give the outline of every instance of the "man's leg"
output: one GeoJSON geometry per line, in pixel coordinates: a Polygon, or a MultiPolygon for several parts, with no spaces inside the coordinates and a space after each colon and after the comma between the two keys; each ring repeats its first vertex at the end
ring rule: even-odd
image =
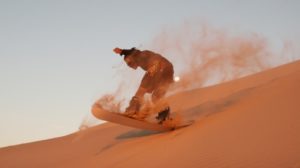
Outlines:
{"type": "Polygon", "coordinates": [[[130,116],[134,115],[135,114],[140,111],[141,105],[142,107],[143,97],[146,92],[146,89],[142,87],[139,87],[139,88],[136,93],[135,96],[134,95],[130,101],[129,105],[126,109],[125,113],[123,114],[130,116]]]}
{"type": "Polygon", "coordinates": [[[139,111],[141,105],[141,101],[139,97],[134,96],[134,98],[133,96],[129,103],[129,105],[126,109],[124,114],[128,116],[132,116],[133,115],[138,111],[139,111]]]}
{"type": "Polygon", "coordinates": [[[156,104],[160,101],[161,101],[161,100],[165,95],[167,91],[168,87],[167,85],[163,85],[165,86],[161,86],[153,91],[152,96],[152,101],[155,105],[156,104]]]}
{"type": "Polygon", "coordinates": [[[146,73],[143,78],[139,87],[135,94],[135,95],[131,100],[129,105],[126,109],[125,113],[124,114],[129,116],[135,118],[143,119],[147,117],[148,113],[149,112],[144,111],[141,109],[143,105],[144,99],[144,95],[148,92],[152,92],[151,88],[152,89],[153,88],[152,83],[153,85],[153,80],[151,76],[150,77],[148,73],[146,73]]]}
{"type": "Polygon", "coordinates": [[[153,112],[158,114],[156,118],[159,122],[160,124],[168,118],[170,114],[170,108],[168,103],[164,98],[165,95],[169,87],[169,85],[165,85],[155,90],[154,91],[152,95],[152,100],[154,104],[154,107],[153,112]]]}

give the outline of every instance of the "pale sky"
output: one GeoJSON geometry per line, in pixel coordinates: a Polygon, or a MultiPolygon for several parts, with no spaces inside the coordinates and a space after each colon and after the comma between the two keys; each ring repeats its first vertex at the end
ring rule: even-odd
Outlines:
{"type": "Polygon", "coordinates": [[[94,101],[102,95],[116,90],[119,80],[116,76],[118,66],[124,66],[121,57],[116,56],[112,51],[113,47],[129,48],[134,46],[143,47],[166,26],[175,26],[187,20],[203,20],[217,27],[224,27],[233,31],[254,32],[262,34],[273,43],[284,40],[299,42],[300,28],[299,16],[300,12],[300,1],[294,0],[198,0],[191,1],[185,0],[178,1],[168,0],[147,1],[139,0],[116,1],[106,0],[26,0],[0,0],[0,108],[0,147],[23,143],[65,135],[77,131],[80,124],[85,116],[90,113],[90,108],[94,101]]]}

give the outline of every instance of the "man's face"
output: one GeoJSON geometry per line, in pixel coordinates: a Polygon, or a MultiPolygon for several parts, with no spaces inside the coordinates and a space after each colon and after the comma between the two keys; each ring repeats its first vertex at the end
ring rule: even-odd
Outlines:
{"type": "Polygon", "coordinates": [[[130,67],[134,69],[137,69],[138,65],[136,64],[132,58],[128,57],[126,57],[125,60],[126,64],[130,67]]]}

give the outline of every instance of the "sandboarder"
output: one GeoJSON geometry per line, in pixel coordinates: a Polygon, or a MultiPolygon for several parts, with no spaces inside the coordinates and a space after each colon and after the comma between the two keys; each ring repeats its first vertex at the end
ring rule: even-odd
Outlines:
{"type": "MultiPolygon", "coordinates": [[[[117,47],[113,51],[121,56],[124,55],[124,60],[129,67],[135,69],[139,67],[146,71],[146,72],[142,80],[138,89],[135,94],[130,101],[129,105],[124,113],[126,115],[133,118],[143,119],[150,115],[141,110],[142,104],[145,94],[147,93],[151,94],[151,99],[154,106],[158,104],[162,99],[165,95],[170,85],[174,82],[173,77],[174,72],[172,63],[165,58],[159,54],[153,52],[148,50],[144,50],[142,51],[135,48],[127,49],[122,49],[117,47]]],[[[170,112],[170,108],[168,105],[164,105],[160,110],[156,112],[159,115],[155,118],[161,123],[169,117],[170,112]]]]}

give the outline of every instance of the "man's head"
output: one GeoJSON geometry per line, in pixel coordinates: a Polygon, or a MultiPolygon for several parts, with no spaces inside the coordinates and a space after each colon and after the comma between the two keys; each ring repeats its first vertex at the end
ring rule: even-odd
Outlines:
{"type": "Polygon", "coordinates": [[[134,56],[133,53],[137,51],[138,51],[138,50],[134,48],[128,49],[121,49],[117,47],[113,50],[116,54],[120,54],[121,56],[124,55],[124,60],[128,66],[134,69],[137,69],[138,66],[135,59],[134,60],[134,56]]]}

